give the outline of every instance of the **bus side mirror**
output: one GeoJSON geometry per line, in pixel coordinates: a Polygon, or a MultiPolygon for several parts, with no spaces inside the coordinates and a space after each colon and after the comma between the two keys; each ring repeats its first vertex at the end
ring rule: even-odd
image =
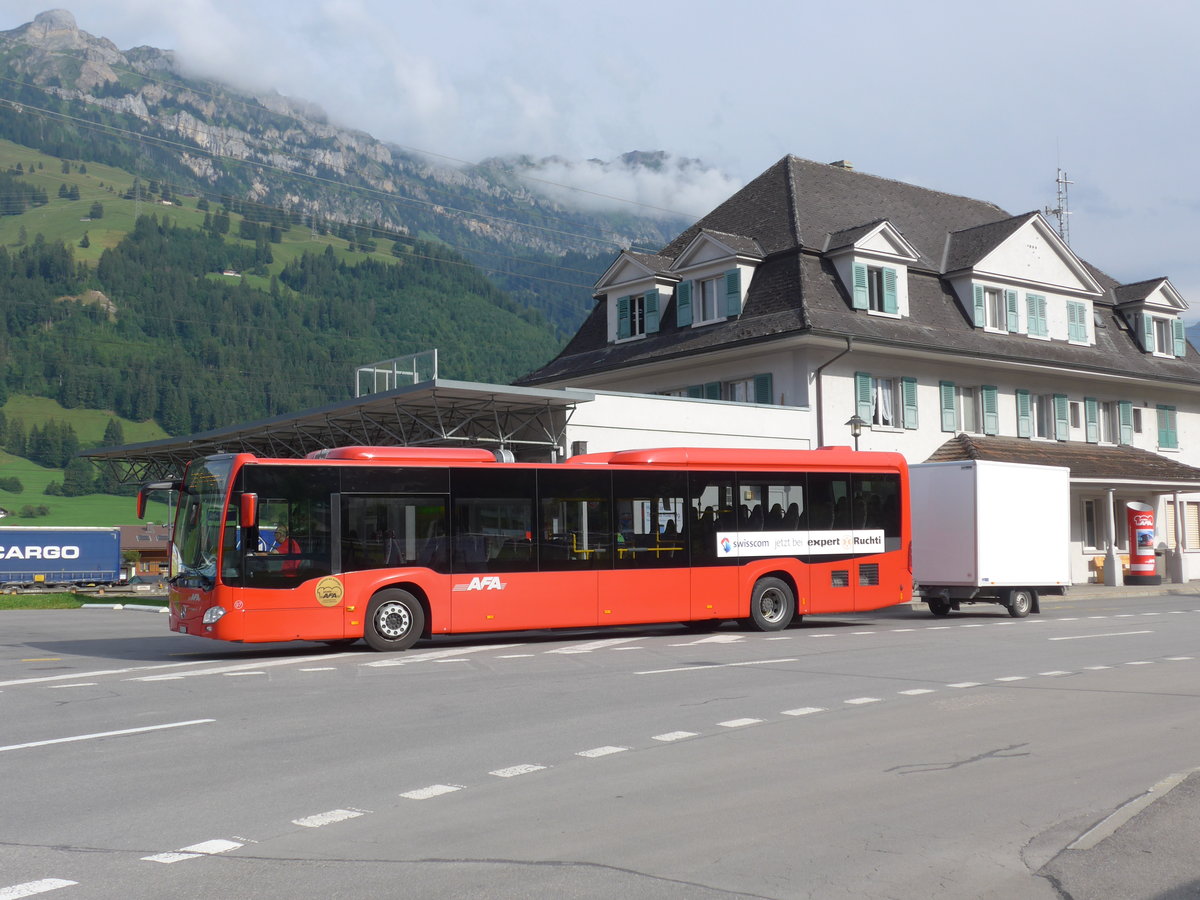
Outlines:
{"type": "Polygon", "coordinates": [[[243,493],[240,498],[240,525],[244,528],[257,526],[257,516],[258,498],[256,493],[243,493]]]}
{"type": "Polygon", "coordinates": [[[146,505],[149,493],[157,491],[178,491],[181,486],[181,482],[166,481],[143,484],[139,489],[136,504],[137,519],[144,519],[146,505]]]}

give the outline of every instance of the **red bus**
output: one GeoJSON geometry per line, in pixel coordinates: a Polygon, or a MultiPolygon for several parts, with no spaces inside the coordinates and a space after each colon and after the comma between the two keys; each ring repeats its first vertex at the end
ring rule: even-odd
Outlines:
{"type": "Polygon", "coordinates": [[[171,552],[170,627],[178,632],[237,642],[314,641],[346,644],[362,638],[376,650],[405,650],[419,639],[442,634],[674,622],[707,625],[734,618],[762,632],[783,629],[803,615],[871,610],[911,601],[912,585],[907,466],[902,455],[833,448],[809,451],[754,449],[667,448],[580,455],[558,464],[505,463],[483,448],[343,447],[296,459],[266,459],[243,453],[213,456],[191,462],[181,483],[145,485],[142,492],[170,487],[180,491],[171,552]]]}

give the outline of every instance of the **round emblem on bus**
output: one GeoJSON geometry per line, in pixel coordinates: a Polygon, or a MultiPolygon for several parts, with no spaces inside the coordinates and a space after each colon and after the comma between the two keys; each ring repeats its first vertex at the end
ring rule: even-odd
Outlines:
{"type": "Polygon", "coordinates": [[[344,587],[338,579],[333,577],[326,577],[318,581],[315,588],[316,599],[322,606],[331,607],[338,605],[344,596],[344,587]]]}

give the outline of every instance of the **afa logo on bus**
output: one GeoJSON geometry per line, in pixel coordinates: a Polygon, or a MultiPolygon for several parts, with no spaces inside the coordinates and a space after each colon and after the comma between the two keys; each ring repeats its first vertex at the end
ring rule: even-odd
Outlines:
{"type": "Polygon", "coordinates": [[[476,576],[467,584],[457,584],[453,586],[453,591],[472,591],[495,590],[504,590],[507,585],[496,576],[476,576]]]}

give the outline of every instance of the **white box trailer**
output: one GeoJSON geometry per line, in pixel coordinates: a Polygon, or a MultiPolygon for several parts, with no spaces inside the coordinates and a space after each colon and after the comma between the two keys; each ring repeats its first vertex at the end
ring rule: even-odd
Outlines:
{"type": "Polygon", "coordinates": [[[985,461],[957,461],[911,465],[910,470],[913,573],[916,590],[934,615],[944,616],[964,603],[987,602],[1003,604],[1015,618],[1039,611],[1039,595],[1049,593],[1064,593],[1070,582],[1070,472],[1068,468],[985,461]]]}

